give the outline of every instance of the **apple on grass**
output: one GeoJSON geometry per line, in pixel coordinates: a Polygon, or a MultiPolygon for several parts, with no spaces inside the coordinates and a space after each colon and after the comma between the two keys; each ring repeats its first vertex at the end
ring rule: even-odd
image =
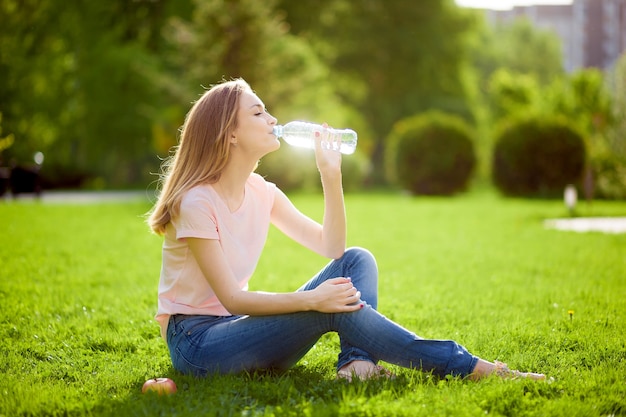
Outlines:
{"type": "Polygon", "coordinates": [[[146,381],[143,385],[142,389],[142,393],[153,392],[157,393],[159,395],[167,395],[175,393],[177,389],[176,385],[172,379],[166,378],[154,378],[146,381]]]}

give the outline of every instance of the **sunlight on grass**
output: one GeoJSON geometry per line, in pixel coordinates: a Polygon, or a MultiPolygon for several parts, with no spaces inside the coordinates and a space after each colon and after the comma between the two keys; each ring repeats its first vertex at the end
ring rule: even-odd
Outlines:
{"type": "MultiPolygon", "coordinates": [[[[506,361],[511,367],[544,372],[556,379],[552,384],[490,379],[476,383],[456,379],[440,380],[429,375],[393,367],[397,380],[350,384],[334,380],[338,338],[327,334],[294,369],[283,375],[212,376],[201,380],[177,374],[171,367],[167,350],[154,319],[161,239],[149,233],[141,215],[150,207],[139,202],[71,205],[5,201],[0,204],[3,231],[0,235],[0,344],[4,358],[0,365],[0,416],[41,415],[245,415],[330,415],[618,415],[626,412],[626,346],[624,342],[626,305],[626,234],[562,232],[543,228],[543,220],[567,215],[561,201],[503,199],[485,190],[456,198],[414,198],[398,195],[356,194],[345,197],[349,219],[349,245],[368,247],[378,258],[380,273],[380,311],[424,337],[457,340],[478,356],[506,361]],[[163,375],[176,380],[179,392],[172,397],[142,396],[140,388],[146,379],[163,375]]],[[[327,261],[300,248],[273,229],[251,287],[279,291],[295,290],[327,261]]],[[[581,206],[581,215],[614,216],[626,214],[625,202],[594,202],[593,206],[581,206]]],[[[320,196],[296,195],[293,202],[318,220],[322,209],[320,196]]]]}

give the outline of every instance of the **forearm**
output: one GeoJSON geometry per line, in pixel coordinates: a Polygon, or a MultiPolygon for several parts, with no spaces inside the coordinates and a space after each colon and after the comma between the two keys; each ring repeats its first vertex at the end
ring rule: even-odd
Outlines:
{"type": "Polygon", "coordinates": [[[255,316],[262,315],[274,315],[291,313],[303,311],[315,310],[313,296],[312,292],[274,293],[247,291],[241,290],[230,297],[224,304],[227,310],[232,314],[242,314],[255,316]]]}
{"type": "Polygon", "coordinates": [[[321,175],[324,197],[324,214],[322,228],[322,244],[324,253],[329,257],[336,259],[342,256],[345,251],[346,245],[346,218],[341,172],[331,175],[321,175]]]}
{"type": "Polygon", "coordinates": [[[361,293],[353,285],[349,278],[338,277],[328,279],[313,290],[290,293],[275,293],[251,292],[240,290],[232,292],[229,296],[223,295],[220,299],[227,310],[233,314],[260,315],[274,315],[305,311],[316,311],[328,313],[351,312],[362,308],[364,303],[360,302],[361,293]]]}

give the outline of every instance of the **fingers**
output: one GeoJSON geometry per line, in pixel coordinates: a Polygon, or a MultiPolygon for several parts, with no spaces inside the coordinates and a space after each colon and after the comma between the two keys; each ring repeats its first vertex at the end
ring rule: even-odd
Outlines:
{"type": "Polygon", "coordinates": [[[354,312],[359,310],[363,308],[365,304],[361,302],[353,302],[355,303],[343,304],[337,305],[337,306],[325,312],[333,313],[350,312],[354,312]]]}
{"type": "Polygon", "coordinates": [[[351,278],[349,277],[334,277],[336,278],[331,278],[325,281],[327,282],[335,285],[347,283],[351,283],[351,278]]]}
{"type": "Polygon", "coordinates": [[[335,134],[331,134],[330,129],[327,123],[323,123],[321,132],[316,131],[315,134],[316,149],[318,144],[319,144],[320,149],[327,150],[339,151],[341,143],[340,135],[335,134]]]}
{"type": "Polygon", "coordinates": [[[323,149],[332,149],[331,137],[328,124],[325,121],[322,125],[323,129],[321,143],[323,149]]]}
{"type": "Polygon", "coordinates": [[[343,297],[351,297],[357,295],[360,297],[361,292],[357,290],[351,282],[349,278],[334,278],[327,281],[330,286],[331,284],[334,288],[334,291],[338,296],[343,297]]]}
{"type": "Polygon", "coordinates": [[[315,148],[316,152],[320,150],[321,149],[322,141],[322,137],[321,139],[322,133],[318,131],[315,131],[314,136],[315,134],[315,141],[314,139],[315,148]]]}
{"type": "Polygon", "coordinates": [[[341,135],[336,133],[331,133],[331,129],[327,123],[323,123],[324,133],[325,134],[322,140],[323,148],[335,151],[340,151],[341,145],[341,135]]]}
{"type": "Polygon", "coordinates": [[[358,305],[360,301],[361,296],[361,292],[353,285],[350,278],[339,277],[332,279],[332,283],[337,291],[338,301],[342,304],[346,306],[353,306],[356,302],[358,310],[358,305]]]}

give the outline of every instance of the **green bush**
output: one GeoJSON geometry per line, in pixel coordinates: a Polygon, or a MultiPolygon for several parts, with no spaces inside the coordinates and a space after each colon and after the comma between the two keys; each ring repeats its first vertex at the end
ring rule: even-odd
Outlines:
{"type": "Polygon", "coordinates": [[[393,128],[387,140],[388,144],[385,157],[386,171],[390,181],[415,194],[432,195],[450,195],[466,189],[476,164],[476,158],[470,130],[466,123],[458,117],[437,111],[432,111],[400,120],[393,128]]]}
{"type": "Polygon", "coordinates": [[[593,189],[593,197],[604,199],[626,199],[626,160],[606,145],[606,143],[596,140],[595,146],[590,146],[589,155],[589,163],[592,175],[593,181],[592,185],[593,189]]]}
{"type": "Polygon", "coordinates": [[[585,170],[586,152],[584,139],[579,132],[562,119],[551,117],[533,117],[515,120],[503,126],[496,135],[496,143],[493,156],[493,167],[492,172],[494,183],[500,191],[507,195],[534,197],[550,197],[562,195],[565,185],[579,183],[585,170]]]}

